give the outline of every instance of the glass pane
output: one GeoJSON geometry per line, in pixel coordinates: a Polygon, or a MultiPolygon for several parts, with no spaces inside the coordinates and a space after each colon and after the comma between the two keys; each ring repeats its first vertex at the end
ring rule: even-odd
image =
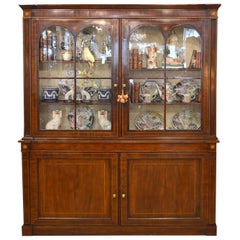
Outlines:
{"type": "Polygon", "coordinates": [[[40,116],[40,120],[39,124],[40,126],[40,130],[70,130],[74,129],[74,121],[71,117],[71,113],[75,112],[74,111],[74,106],[69,104],[57,104],[59,103],[51,104],[46,103],[41,105],[40,116]]]}
{"type": "Polygon", "coordinates": [[[112,95],[112,47],[111,36],[102,26],[96,25],[92,25],[79,32],[76,37],[66,28],[59,26],[52,26],[46,29],[40,34],[39,45],[39,107],[39,122],[40,130],[81,130],[83,131],[96,130],[112,131],[112,109],[111,105],[112,95]]]}
{"type": "Polygon", "coordinates": [[[181,26],[172,30],[167,41],[167,48],[166,65],[167,69],[166,74],[165,98],[166,104],[166,130],[201,130],[201,101],[202,103],[201,95],[202,81],[201,62],[201,39],[199,33],[194,29],[181,26]],[[181,68],[185,68],[185,70],[181,70],[181,68]]]}
{"type": "Polygon", "coordinates": [[[129,69],[139,70],[144,69],[154,69],[161,68],[162,64],[164,49],[164,40],[163,36],[161,32],[158,28],[151,26],[142,26],[133,31],[134,32],[130,35],[129,42],[129,69]]]}
{"type": "Polygon", "coordinates": [[[44,78],[50,78],[48,77],[57,78],[73,78],[74,76],[74,63],[70,61],[69,62],[63,61],[64,62],[54,61],[49,61],[45,62],[40,62],[39,65],[39,77],[44,78]]]}
{"type": "Polygon", "coordinates": [[[69,113],[74,112],[74,95],[75,89],[74,84],[74,63],[73,59],[74,47],[74,37],[66,28],[59,26],[52,26],[41,32],[39,42],[39,73],[38,71],[39,79],[38,81],[39,85],[39,122],[40,130],[70,130],[75,128],[74,125],[69,122],[69,113]]]}
{"type": "Polygon", "coordinates": [[[155,131],[164,129],[164,103],[163,101],[162,90],[164,86],[164,72],[162,69],[164,60],[163,55],[165,46],[165,42],[162,33],[158,28],[148,25],[144,25],[134,30],[131,34],[129,40],[129,75],[128,82],[130,99],[129,104],[129,130],[151,130],[155,131]]]}
{"type": "Polygon", "coordinates": [[[201,79],[197,78],[189,77],[190,78],[184,77],[180,77],[182,78],[168,79],[166,83],[166,97],[167,129],[172,130],[199,130],[201,127],[201,79]]]}
{"type": "Polygon", "coordinates": [[[76,60],[77,58],[76,75],[79,77],[93,77],[91,78],[100,77],[106,77],[110,78],[112,71],[111,67],[112,57],[112,47],[111,36],[108,31],[105,30],[103,26],[97,25],[91,25],[80,32],[77,37],[76,46],[76,60]]]}
{"type": "Polygon", "coordinates": [[[111,109],[111,105],[106,105],[108,104],[102,105],[83,105],[83,104],[77,106],[76,115],[77,113],[76,120],[76,129],[79,130],[99,130],[110,131],[112,128],[112,117],[111,119],[112,114],[111,109]]]}
{"type": "Polygon", "coordinates": [[[130,111],[129,120],[130,118],[129,126],[129,130],[155,130],[153,131],[159,130],[163,130],[164,128],[164,106],[162,105],[155,105],[150,108],[147,105],[133,104],[131,105],[130,106],[130,111]]]}
{"type": "Polygon", "coordinates": [[[76,99],[77,103],[76,116],[76,129],[79,130],[112,131],[112,109],[111,105],[112,95],[112,41],[111,36],[107,30],[103,26],[97,25],[92,25],[86,28],[85,28],[78,34],[76,42],[76,75],[77,79],[76,84],[76,99]]]}
{"type": "Polygon", "coordinates": [[[40,34],[39,45],[39,76],[42,77],[74,77],[74,65],[72,61],[73,60],[74,44],[74,40],[73,36],[67,29],[60,26],[51,26],[45,30],[40,34]]]}
{"type": "Polygon", "coordinates": [[[112,80],[110,79],[77,79],[77,94],[76,98],[77,102],[91,102],[95,104],[106,103],[106,102],[110,103],[112,94],[111,92],[111,88],[112,80]]]}
{"type": "Polygon", "coordinates": [[[199,33],[194,29],[182,26],[181,26],[174,28],[170,33],[167,39],[166,50],[167,50],[166,61],[166,67],[169,68],[201,68],[201,41],[199,33]]]}

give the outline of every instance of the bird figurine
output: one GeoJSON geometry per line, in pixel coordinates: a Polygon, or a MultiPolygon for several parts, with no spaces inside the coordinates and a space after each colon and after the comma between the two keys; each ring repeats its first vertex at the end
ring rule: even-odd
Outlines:
{"type": "Polygon", "coordinates": [[[83,60],[87,61],[91,68],[92,67],[94,66],[95,59],[93,55],[89,49],[89,47],[85,46],[84,47],[82,55],[83,60]]]}

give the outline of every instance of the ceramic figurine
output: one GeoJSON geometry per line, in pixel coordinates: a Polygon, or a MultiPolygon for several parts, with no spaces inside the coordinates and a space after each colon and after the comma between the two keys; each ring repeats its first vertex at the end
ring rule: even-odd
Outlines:
{"type": "Polygon", "coordinates": [[[62,111],[60,110],[55,110],[51,113],[53,114],[53,119],[49,121],[46,125],[46,129],[49,130],[55,130],[59,129],[61,125],[62,111]]]}
{"type": "Polygon", "coordinates": [[[111,123],[107,118],[107,116],[108,112],[104,110],[100,110],[99,112],[98,110],[98,120],[100,125],[103,130],[111,130],[111,123]]]}
{"type": "Polygon", "coordinates": [[[74,114],[73,113],[69,113],[68,116],[69,125],[71,129],[75,129],[74,116],[74,114]]]}
{"type": "Polygon", "coordinates": [[[90,101],[91,99],[91,97],[90,92],[89,94],[86,90],[82,89],[81,90],[82,100],[85,101],[90,101]]]}
{"type": "Polygon", "coordinates": [[[94,66],[95,59],[93,55],[87,46],[85,46],[83,52],[82,56],[83,60],[87,61],[91,68],[92,67],[94,66]]]}
{"type": "Polygon", "coordinates": [[[169,51],[167,57],[169,57],[175,59],[179,56],[177,54],[178,38],[175,32],[173,32],[170,36],[168,40],[168,45],[167,43],[168,51],[169,51]]]}
{"type": "Polygon", "coordinates": [[[185,62],[182,51],[179,48],[178,36],[177,36],[175,32],[173,32],[170,36],[167,43],[167,51],[166,64],[175,67],[179,65],[182,67],[184,66],[184,62],[185,62]]]}
{"type": "Polygon", "coordinates": [[[73,88],[71,89],[64,95],[64,99],[65,101],[69,101],[74,99],[74,89],[73,88]]]}
{"type": "Polygon", "coordinates": [[[99,47],[99,45],[93,40],[91,40],[90,43],[90,48],[91,52],[93,52],[95,57],[98,59],[101,58],[101,63],[104,64],[105,64],[105,63],[107,59],[107,58],[112,56],[111,51],[111,50],[108,46],[106,42],[103,42],[103,47],[104,51],[103,52],[105,53],[100,52],[99,47]]]}
{"type": "Polygon", "coordinates": [[[157,48],[153,45],[147,48],[147,68],[149,69],[153,69],[157,68],[157,48]]]}

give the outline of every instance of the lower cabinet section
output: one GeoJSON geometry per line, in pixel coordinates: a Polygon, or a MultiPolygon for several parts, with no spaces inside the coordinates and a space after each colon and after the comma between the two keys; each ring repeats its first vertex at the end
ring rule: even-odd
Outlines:
{"type": "Polygon", "coordinates": [[[202,195],[203,177],[207,174],[204,170],[204,158],[200,156],[184,156],[178,157],[173,155],[143,154],[139,155],[135,154],[123,155],[121,172],[124,179],[122,186],[123,191],[127,193],[127,201],[123,201],[122,224],[160,224],[163,222],[175,223],[180,220],[182,222],[189,223],[194,221],[199,223],[204,221],[204,209],[206,210],[207,204],[206,199],[204,200],[202,195]],[[204,207],[202,210],[200,206],[204,207]]]}
{"type": "Polygon", "coordinates": [[[214,156],[209,153],[76,153],[50,153],[38,151],[29,153],[29,158],[23,160],[24,168],[28,170],[29,175],[24,174],[24,209],[25,223],[23,227],[23,235],[76,234],[180,234],[203,234],[216,235],[214,200],[215,202],[215,193],[210,191],[215,187],[215,163],[214,156]]]}
{"type": "Polygon", "coordinates": [[[33,155],[30,164],[32,184],[32,203],[33,207],[32,214],[32,221],[36,224],[44,224],[48,223],[55,224],[65,224],[71,222],[75,224],[118,224],[118,201],[113,201],[112,196],[117,190],[117,165],[118,163],[116,154],[62,154],[46,155],[33,155]]]}

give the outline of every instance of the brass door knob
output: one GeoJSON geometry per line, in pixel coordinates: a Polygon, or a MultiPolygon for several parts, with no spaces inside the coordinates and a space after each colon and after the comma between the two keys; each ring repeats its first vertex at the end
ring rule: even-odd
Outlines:
{"type": "Polygon", "coordinates": [[[122,199],[125,199],[126,198],[126,194],[122,194],[122,199]]]}
{"type": "Polygon", "coordinates": [[[115,193],[114,192],[112,196],[114,200],[115,199],[117,198],[117,194],[115,193]]]}

